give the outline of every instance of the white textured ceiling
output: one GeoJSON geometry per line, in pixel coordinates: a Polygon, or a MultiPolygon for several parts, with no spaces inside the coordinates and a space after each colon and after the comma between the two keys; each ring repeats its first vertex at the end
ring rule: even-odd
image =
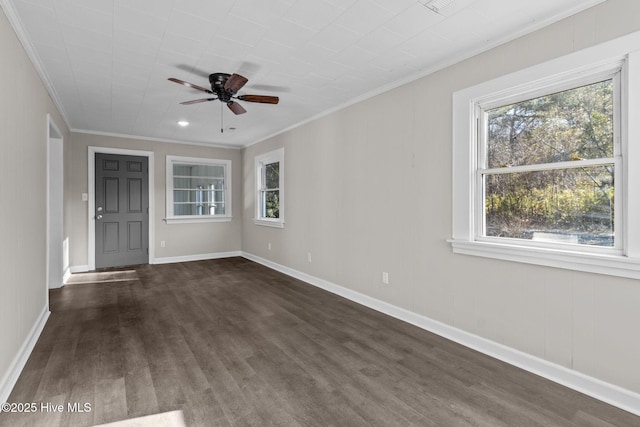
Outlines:
{"type": "Polygon", "coordinates": [[[76,131],[228,146],[245,146],[339,108],[549,24],[598,3],[602,0],[401,0],[0,0],[1,4],[71,129],[76,131]],[[167,81],[170,76],[209,88],[208,74],[215,72],[238,73],[250,79],[240,94],[279,95],[279,105],[240,102],[248,112],[237,117],[218,100],[185,106],[178,102],[207,97],[205,93],[167,81]],[[191,122],[185,129],[177,125],[178,119],[191,122]],[[222,110],[225,132],[220,132],[222,110]]]}

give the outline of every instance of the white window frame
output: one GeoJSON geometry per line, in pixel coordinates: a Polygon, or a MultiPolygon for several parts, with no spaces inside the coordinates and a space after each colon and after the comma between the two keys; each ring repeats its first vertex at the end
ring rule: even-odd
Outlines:
{"type": "Polygon", "coordinates": [[[280,228],[284,228],[285,197],[284,178],[284,147],[255,157],[255,166],[254,168],[256,181],[255,194],[255,209],[254,224],[264,226],[280,228]],[[263,180],[264,176],[264,166],[273,163],[279,163],[279,218],[268,218],[262,216],[263,209],[262,202],[263,199],[262,194],[264,188],[264,184],[263,180]]]}
{"type": "MultiPolygon", "coordinates": [[[[516,89],[512,95],[508,91],[495,96],[489,96],[477,101],[474,120],[477,124],[478,133],[477,137],[478,155],[475,178],[476,190],[474,211],[476,216],[475,221],[475,239],[479,241],[496,242],[505,242],[509,238],[486,236],[484,230],[486,226],[485,222],[483,174],[490,175],[549,170],[566,170],[575,168],[613,164],[615,177],[615,224],[623,224],[621,216],[622,212],[623,187],[622,182],[622,162],[620,128],[620,98],[621,88],[620,79],[622,63],[614,62],[610,68],[598,69],[593,73],[587,73],[570,78],[563,78],[558,82],[551,84],[545,83],[542,88],[535,84],[532,92],[522,92],[521,88],[516,89]],[[520,165],[507,168],[498,168],[490,169],[483,163],[487,161],[486,149],[487,125],[486,112],[492,109],[535,98],[603,81],[610,79],[613,83],[614,156],[609,158],[599,158],[543,164],[534,164],[520,165]]],[[[621,226],[615,226],[614,231],[614,247],[607,247],[579,245],[573,250],[588,252],[616,255],[622,254],[623,231],[621,226]]],[[[519,239],[516,244],[534,247],[567,249],[567,243],[557,244],[519,239]]]]}
{"type": "Polygon", "coordinates": [[[624,277],[640,278],[640,224],[632,219],[640,217],[640,195],[638,191],[640,180],[640,120],[630,119],[640,115],[640,49],[640,31],[611,41],[456,92],[453,97],[453,225],[451,243],[454,253],[486,257],[624,277]],[[614,248],[597,248],[584,245],[536,244],[520,239],[482,237],[482,187],[479,177],[480,146],[478,136],[478,118],[482,107],[509,103],[515,100],[522,100],[524,95],[551,93],[556,89],[574,87],[586,82],[594,82],[600,77],[611,76],[619,70],[621,87],[619,103],[619,133],[614,143],[619,145],[620,158],[616,160],[616,175],[621,178],[616,184],[616,224],[618,245],[614,248]]]}
{"type": "Polygon", "coordinates": [[[167,224],[186,223],[217,222],[228,222],[232,220],[232,185],[231,181],[232,171],[232,164],[231,160],[214,159],[166,155],[166,218],[164,219],[167,224]],[[173,197],[174,189],[173,184],[174,180],[173,167],[175,163],[181,164],[194,165],[223,166],[225,171],[224,178],[224,188],[225,214],[221,215],[213,215],[209,214],[197,215],[174,215],[174,206],[173,197]]]}

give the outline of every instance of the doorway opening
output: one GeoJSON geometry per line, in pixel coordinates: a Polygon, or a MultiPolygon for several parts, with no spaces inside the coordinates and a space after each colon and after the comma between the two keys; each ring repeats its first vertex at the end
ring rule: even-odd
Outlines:
{"type": "MultiPolygon", "coordinates": [[[[148,236],[148,259],[145,261],[152,264],[155,257],[154,252],[154,222],[155,214],[154,191],[154,152],[103,147],[89,147],[88,152],[88,222],[89,226],[88,235],[88,268],[91,272],[97,268],[96,259],[96,226],[104,227],[103,220],[105,207],[97,205],[96,192],[96,158],[101,154],[141,157],[147,159],[148,171],[148,185],[144,186],[144,197],[148,202],[148,220],[138,232],[148,236]],[[98,212],[99,207],[103,208],[102,213],[98,212]],[[103,215],[102,219],[97,217],[103,215]]],[[[104,267],[99,258],[98,267],[104,267]]],[[[97,242],[103,246],[105,242],[97,242]]],[[[131,166],[136,168],[136,165],[131,166]]]]}
{"type": "Polygon", "coordinates": [[[51,117],[47,114],[47,261],[47,285],[49,289],[63,286],[65,271],[68,267],[68,255],[63,236],[63,188],[64,184],[63,173],[63,135],[53,121],[51,117]]]}

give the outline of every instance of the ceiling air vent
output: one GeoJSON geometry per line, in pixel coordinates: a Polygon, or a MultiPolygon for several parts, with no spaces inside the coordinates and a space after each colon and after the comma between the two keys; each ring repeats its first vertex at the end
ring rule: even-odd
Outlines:
{"type": "Polygon", "coordinates": [[[419,1],[422,5],[436,13],[440,13],[440,11],[444,9],[453,3],[456,0],[419,0],[419,1]]]}

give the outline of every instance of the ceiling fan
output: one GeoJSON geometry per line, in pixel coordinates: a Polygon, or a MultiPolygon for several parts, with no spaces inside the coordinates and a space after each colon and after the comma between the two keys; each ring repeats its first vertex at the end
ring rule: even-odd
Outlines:
{"type": "Polygon", "coordinates": [[[236,115],[246,113],[246,110],[236,100],[259,103],[274,104],[278,104],[279,100],[278,96],[256,95],[237,95],[237,93],[248,81],[248,79],[238,74],[218,73],[213,73],[209,75],[211,90],[176,78],[169,78],[168,80],[216,96],[208,98],[203,98],[179,103],[185,105],[218,100],[226,104],[231,111],[236,115]]]}

